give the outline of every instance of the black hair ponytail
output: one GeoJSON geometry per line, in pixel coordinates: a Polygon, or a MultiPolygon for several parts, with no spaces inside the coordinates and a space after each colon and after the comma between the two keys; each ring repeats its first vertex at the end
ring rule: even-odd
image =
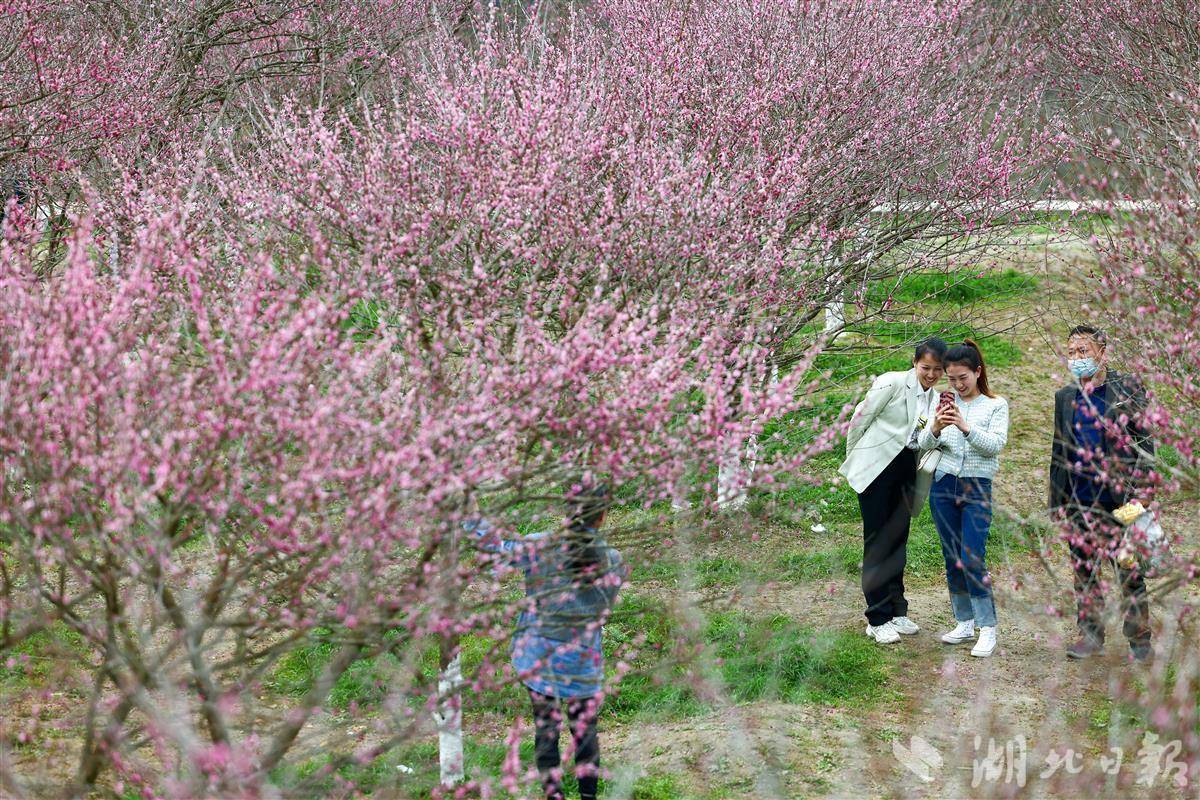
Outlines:
{"type": "Polygon", "coordinates": [[[963,343],[948,349],[943,358],[943,365],[947,367],[952,364],[964,366],[973,371],[979,370],[977,385],[979,392],[989,397],[995,397],[988,386],[987,373],[982,352],[976,342],[971,339],[964,339],[963,343]]]}

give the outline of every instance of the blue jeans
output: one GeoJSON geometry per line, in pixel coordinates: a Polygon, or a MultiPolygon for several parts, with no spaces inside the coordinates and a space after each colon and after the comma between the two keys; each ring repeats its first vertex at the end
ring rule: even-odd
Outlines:
{"type": "Polygon", "coordinates": [[[941,542],[951,603],[956,621],[960,622],[972,620],[980,627],[991,627],[997,624],[990,577],[986,565],[986,545],[992,517],[992,486],[990,478],[960,478],[954,475],[945,475],[933,484],[930,494],[930,505],[935,525],[941,542]]]}

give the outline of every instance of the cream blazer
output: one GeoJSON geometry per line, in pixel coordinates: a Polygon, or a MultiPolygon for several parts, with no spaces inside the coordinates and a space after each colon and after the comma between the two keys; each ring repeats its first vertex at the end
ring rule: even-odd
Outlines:
{"type": "MultiPolygon", "coordinates": [[[[906,445],[920,413],[919,392],[923,393],[914,368],[904,372],[888,372],[877,377],[864,398],[855,408],[847,434],[846,457],[839,470],[856,492],[863,493],[906,445]]],[[[930,476],[918,474],[913,512],[918,513],[928,495],[931,481],[930,476]]]]}

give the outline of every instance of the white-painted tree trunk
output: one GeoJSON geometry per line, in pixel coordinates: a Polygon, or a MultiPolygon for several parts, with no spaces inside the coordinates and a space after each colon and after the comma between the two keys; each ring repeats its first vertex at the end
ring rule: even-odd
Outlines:
{"type": "Polygon", "coordinates": [[[437,726],[439,741],[440,781],[443,786],[455,785],[464,779],[464,754],[460,689],[462,684],[461,663],[461,655],[457,653],[440,674],[438,686],[439,696],[438,711],[434,713],[434,720],[437,726]]]}
{"type": "MultiPolygon", "coordinates": [[[[737,509],[744,506],[748,498],[748,489],[756,469],[759,449],[758,435],[752,434],[745,443],[744,462],[741,442],[734,442],[726,450],[718,462],[717,495],[718,509],[737,509]]],[[[773,388],[778,382],[778,365],[772,363],[770,383],[773,388]]]]}
{"type": "Polygon", "coordinates": [[[119,259],[118,232],[115,228],[110,234],[108,245],[107,259],[108,267],[115,275],[118,271],[119,259]]]}
{"type": "Polygon", "coordinates": [[[824,322],[823,331],[831,339],[839,334],[845,325],[845,308],[842,269],[843,265],[842,256],[840,250],[834,250],[826,255],[825,259],[826,273],[826,279],[832,292],[832,296],[824,311],[824,322]]]}
{"type": "Polygon", "coordinates": [[[673,512],[679,512],[684,511],[690,508],[690,504],[687,498],[686,484],[682,478],[679,483],[676,485],[671,498],[671,506],[673,512]]]}
{"type": "Polygon", "coordinates": [[[825,309],[824,332],[832,336],[835,335],[843,329],[845,325],[845,302],[840,300],[830,302],[825,309]]]}
{"type": "Polygon", "coordinates": [[[717,493],[717,506],[721,509],[733,510],[742,507],[746,501],[746,493],[742,477],[743,468],[742,463],[740,442],[730,442],[718,462],[717,493]]]}

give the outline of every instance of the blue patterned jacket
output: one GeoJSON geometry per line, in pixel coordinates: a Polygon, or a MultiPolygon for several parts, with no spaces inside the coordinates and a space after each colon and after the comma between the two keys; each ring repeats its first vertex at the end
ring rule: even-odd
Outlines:
{"type": "Polygon", "coordinates": [[[599,555],[598,566],[582,576],[575,575],[569,565],[571,554],[566,538],[542,531],[515,540],[498,538],[489,522],[483,520],[463,524],[467,530],[477,536],[480,549],[499,555],[503,562],[524,572],[527,605],[518,619],[511,649],[513,664],[529,688],[550,696],[570,698],[593,696],[601,690],[603,681],[602,627],[629,573],[618,551],[608,546],[595,530],[588,530],[579,535],[592,537],[591,545],[599,555]]]}

